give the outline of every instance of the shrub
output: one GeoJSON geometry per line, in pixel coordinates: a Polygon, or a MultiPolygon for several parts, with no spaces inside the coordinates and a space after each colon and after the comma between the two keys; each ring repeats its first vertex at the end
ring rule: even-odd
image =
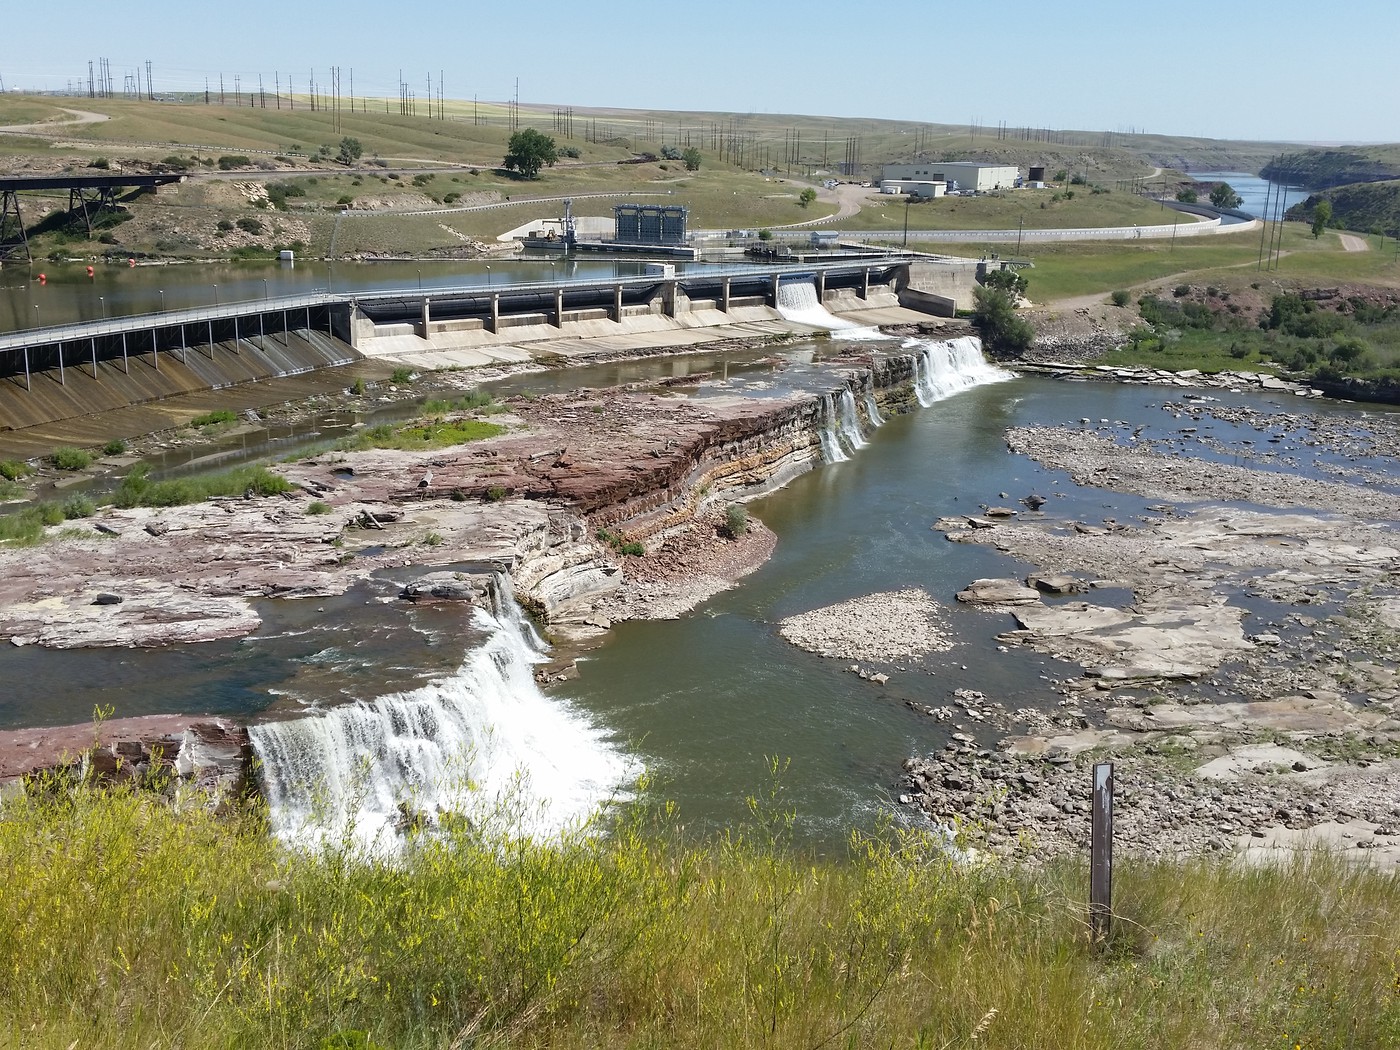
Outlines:
{"type": "Polygon", "coordinates": [[[326,502],[317,500],[310,503],[306,509],[306,514],[311,515],[324,515],[330,513],[332,508],[326,502]]]}
{"type": "Polygon", "coordinates": [[[74,447],[59,447],[54,450],[50,457],[52,464],[58,469],[66,471],[79,471],[90,465],[92,458],[88,452],[74,447]]]}
{"type": "Polygon", "coordinates": [[[105,170],[110,169],[110,163],[108,159],[104,157],[96,157],[89,164],[90,168],[105,170]]]}
{"type": "Polygon", "coordinates": [[[974,289],[975,308],[973,312],[973,322],[979,330],[984,343],[995,352],[1018,354],[1026,350],[1034,337],[1034,330],[1028,321],[1016,314],[1014,302],[1010,293],[1001,289],[982,286],[974,289]]]}
{"type": "Polygon", "coordinates": [[[445,204],[452,204],[459,200],[461,196],[460,192],[453,191],[443,195],[442,202],[445,204]]]}
{"type": "Polygon", "coordinates": [[[724,529],[725,533],[735,540],[748,532],[749,522],[747,509],[744,504],[734,503],[726,507],[724,529]]]}
{"type": "Polygon", "coordinates": [[[350,394],[357,396],[363,396],[366,392],[366,385],[363,378],[357,378],[350,388],[350,394]]]}
{"type": "Polygon", "coordinates": [[[487,500],[492,502],[496,502],[504,499],[507,495],[505,487],[495,485],[487,488],[485,495],[487,500]]]}
{"type": "Polygon", "coordinates": [[[16,481],[30,474],[31,470],[26,463],[16,460],[5,460],[0,462],[0,476],[9,481],[16,481]]]}
{"type": "Polygon", "coordinates": [[[1119,307],[1126,307],[1129,303],[1131,299],[1130,294],[1127,290],[1119,289],[1112,292],[1110,298],[1113,305],[1119,307]]]}
{"type": "Polygon", "coordinates": [[[771,241],[773,236],[771,229],[764,228],[759,230],[758,235],[759,240],[764,241],[771,241]]]}
{"type": "Polygon", "coordinates": [[[353,204],[355,198],[351,195],[343,195],[337,199],[337,204],[343,206],[349,206],[353,204]]]}
{"type": "Polygon", "coordinates": [[[638,557],[645,556],[645,548],[640,542],[627,542],[622,544],[617,548],[619,552],[625,555],[638,557]]]}
{"type": "Polygon", "coordinates": [[[1180,298],[1187,296],[1190,292],[1190,286],[1186,284],[1178,284],[1173,290],[1173,297],[1180,298]]]}
{"type": "Polygon", "coordinates": [[[240,167],[247,167],[252,165],[251,159],[244,155],[223,155],[218,158],[217,163],[219,168],[225,171],[240,167]]]}
{"type": "Polygon", "coordinates": [[[190,425],[199,428],[219,424],[236,422],[237,414],[231,410],[216,410],[197,416],[190,421],[190,425]]]}
{"type": "Polygon", "coordinates": [[[219,231],[226,232],[232,231],[235,227],[234,223],[227,219],[222,219],[217,222],[216,226],[219,231]]]}
{"type": "Polygon", "coordinates": [[[121,439],[114,439],[107,442],[102,449],[104,455],[111,456],[117,456],[125,453],[128,447],[125,441],[121,439]]]}
{"type": "Polygon", "coordinates": [[[93,500],[84,494],[76,494],[66,498],[61,508],[64,520],[70,520],[90,517],[96,511],[96,506],[93,500]]]}
{"type": "Polygon", "coordinates": [[[236,224],[239,229],[247,233],[254,235],[262,233],[265,228],[263,223],[255,217],[245,217],[237,220],[236,224]]]}
{"type": "Polygon", "coordinates": [[[406,384],[412,381],[413,377],[413,371],[406,367],[397,367],[392,373],[390,378],[392,383],[397,384],[406,384]]]}

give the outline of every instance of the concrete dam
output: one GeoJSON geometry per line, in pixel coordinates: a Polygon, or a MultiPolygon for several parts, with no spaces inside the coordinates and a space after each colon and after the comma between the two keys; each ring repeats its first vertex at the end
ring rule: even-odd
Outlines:
{"type": "MultiPolygon", "coordinates": [[[[904,304],[925,312],[953,313],[954,298],[920,290],[921,280],[910,271],[931,268],[893,254],[887,259],[821,263],[777,268],[731,269],[592,281],[557,281],[441,290],[302,295],[0,333],[0,431],[17,432],[204,391],[222,391],[261,381],[301,376],[379,359],[425,369],[444,365],[467,366],[560,359],[559,342],[607,341],[610,336],[655,337],[656,345],[685,345],[675,334],[768,322],[776,333],[792,326],[777,313],[782,285],[798,281],[815,288],[817,300],[836,311],[872,311],[904,304]]],[[[972,285],[966,265],[954,265],[953,283],[972,285]]],[[[293,384],[287,399],[303,395],[293,384]]]]}

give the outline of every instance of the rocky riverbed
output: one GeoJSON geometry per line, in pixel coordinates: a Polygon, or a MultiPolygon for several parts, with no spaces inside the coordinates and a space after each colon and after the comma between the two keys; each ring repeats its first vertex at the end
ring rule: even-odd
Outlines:
{"type": "Polygon", "coordinates": [[[1025,580],[977,580],[958,596],[1005,620],[1002,645],[1027,645],[1063,661],[1058,710],[1029,712],[981,695],[923,711],[959,730],[943,751],[909,759],[899,801],[959,830],[970,846],[1027,860],[1087,849],[1090,765],[1112,759],[1118,786],[1117,837],[1121,849],[1153,855],[1232,851],[1251,858],[1320,845],[1393,869],[1400,861],[1400,538],[1395,526],[1400,499],[1385,463],[1400,434],[1388,415],[1356,420],[1205,402],[1166,401],[1162,409],[1181,422],[1174,437],[1143,435],[1143,428],[1106,420],[1008,431],[1008,450],[1067,474],[1075,483],[1158,500],[1141,518],[1085,522],[1056,516],[1054,492],[1028,495],[1020,509],[942,519],[933,525],[951,541],[989,545],[1038,570],[1025,580]],[[1276,436],[1275,452],[1252,456],[1254,441],[1232,430],[1202,441],[1200,422],[1213,419],[1276,436]],[[991,748],[979,726],[992,725],[1001,734],[991,748]]]}

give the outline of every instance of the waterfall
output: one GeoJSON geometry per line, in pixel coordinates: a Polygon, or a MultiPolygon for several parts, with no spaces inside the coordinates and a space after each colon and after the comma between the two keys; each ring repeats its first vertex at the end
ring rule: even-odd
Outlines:
{"type": "Polygon", "coordinates": [[[508,578],[499,576],[493,599],[495,613],[475,608],[474,621],[488,636],[484,644],[470,652],[453,676],[412,690],[340,707],[314,716],[250,728],[273,830],[283,842],[302,847],[345,846],[370,854],[391,855],[402,845],[401,830],[411,819],[431,825],[440,814],[468,818],[475,826],[548,839],[581,826],[641,772],[640,764],[607,739],[606,734],[568,704],[543,696],[531,670],[546,648],[512,596],[508,578]]]}
{"type": "Polygon", "coordinates": [[[780,316],[787,320],[814,328],[826,330],[843,339],[882,339],[887,338],[876,328],[859,325],[831,314],[819,300],[814,283],[807,281],[780,281],[777,292],[776,309],[780,316]]]}
{"type": "Polygon", "coordinates": [[[914,391],[921,405],[927,407],[966,389],[1013,378],[1012,373],[988,363],[983,355],[980,339],[971,335],[947,341],[909,339],[904,348],[914,351],[914,391]]]}
{"type": "Polygon", "coordinates": [[[884,421],[874,397],[871,393],[864,394],[864,402],[866,409],[868,419],[872,426],[877,427],[882,426],[884,421]]]}
{"type": "Polygon", "coordinates": [[[854,395],[849,388],[844,388],[840,396],[839,433],[852,452],[865,447],[868,443],[863,435],[857,413],[854,395]]]}
{"type": "Polygon", "coordinates": [[[843,462],[849,458],[842,448],[836,432],[836,416],[832,394],[822,394],[820,411],[816,423],[824,461],[828,463],[843,462]]]}

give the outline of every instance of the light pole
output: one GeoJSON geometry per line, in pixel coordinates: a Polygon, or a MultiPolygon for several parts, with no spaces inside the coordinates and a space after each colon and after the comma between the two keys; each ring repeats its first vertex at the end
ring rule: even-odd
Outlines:
{"type": "Polygon", "coordinates": [[[1019,216],[1017,248],[1016,251],[1019,258],[1021,250],[1022,238],[1024,226],[1024,214],[1019,216]]]}
{"type": "Polygon", "coordinates": [[[35,328],[37,329],[41,327],[41,322],[40,305],[35,302],[34,307],[36,312],[35,317],[36,317],[35,328]]]}
{"type": "Polygon", "coordinates": [[[264,286],[265,297],[265,302],[269,300],[270,296],[268,282],[266,278],[262,279],[264,286]]]}
{"type": "Polygon", "coordinates": [[[908,221],[909,207],[912,202],[912,195],[906,195],[904,215],[903,242],[903,247],[907,249],[908,235],[908,221]]]}
{"type": "Polygon", "coordinates": [[[488,276],[488,288],[492,287],[493,283],[493,279],[492,270],[490,264],[486,264],[485,268],[488,276]]]}
{"type": "Polygon", "coordinates": [[[421,269],[416,269],[418,289],[421,295],[423,289],[422,282],[421,269]]]}
{"type": "Polygon", "coordinates": [[[213,283],[212,287],[214,295],[215,302],[216,308],[219,304],[218,285],[213,283]]]}
{"type": "Polygon", "coordinates": [[[102,318],[104,321],[106,320],[105,297],[99,296],[99,301],[102,318]]]}
{"type": "Polygon", "coordinates": [[[158,290],[160,297],[161,305],[161,309],[162,315],[166,309],[165,305],[164,290],[159,288],[158,290]]]}

